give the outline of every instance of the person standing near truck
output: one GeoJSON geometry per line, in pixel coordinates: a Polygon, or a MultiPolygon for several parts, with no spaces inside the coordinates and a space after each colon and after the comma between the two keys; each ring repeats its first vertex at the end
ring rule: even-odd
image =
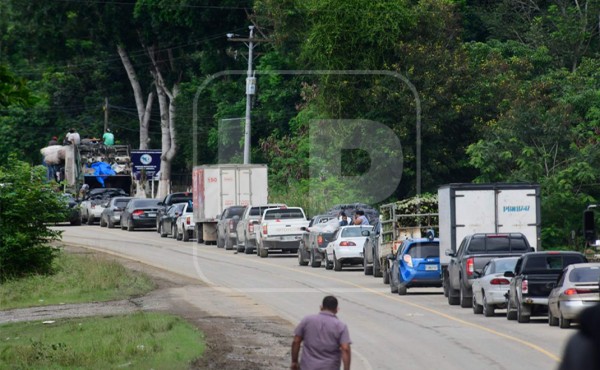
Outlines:
{"type": "Polygon", "coordinates": [[[344,370],[350,370],[351,356],[351,342],[347,325],[338,319],[336,315],[338,311],[338,300],[333,296],[326,296],[323,300],[319,314],[306,316],[295,329],[291,352],[291,369],[296,370],[300,369],[305,370],[339,370],[342,362],[344,370]],[[300,348],[303,342],[302,359],[300,363],[298,361],[300,348]]]}

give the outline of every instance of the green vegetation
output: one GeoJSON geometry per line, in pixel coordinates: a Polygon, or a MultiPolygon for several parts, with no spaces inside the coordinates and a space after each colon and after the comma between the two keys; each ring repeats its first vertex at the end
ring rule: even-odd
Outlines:
{"type": "MultiPolygon", "coordinates": [[[[116,47],[127,51],[141,87],[138,103],[154,93],[149,132],[149,148],[161,148],[161,131],[168,131],[166,108],[171,103],[177,140],[172,173],[188,175],[193,163],[210,164],[219,161],[219,144],[238,152],[226,153],[228,160],[240,160],[242,124],[230,126],[238,134],[225,137],[219,130],[220,120],[245,117],[245,45],[227,42],[228,31],[246,38],[249,24],[255,24],[256,37],[268,40],[256,46],[257,94],[252,103],[252,163],[268,163],[273,200],[305,206],[311,215],[338,202],[354,201],[366,192],[336,182],[336,169],[327,168],[311,180],[311,166],[328,161],[312,153],[313,119],[365,119],[386,125],[402,141],[402,154],[380,144],[383,155],[403,158],[402,182],[384,204],[416,195],[417,162],[416,101],[409,85],[384,75],[278,75],[273,70],[373,70],[399,73],[418,91],[422,125],[422,192],[434,192],[441,184],[457,182],[520,181],[542,184],[543,247],[570,245],[571,229],[581,234],[581,212],[587,204],[600,200],[600,161],[597,138],[600,131],[600,41],[597,16],[600,11],[600,0],[544,2],[464,0],[373,1],[359,0],[269,0],[221,1],[218,6],[203,0],[128,0],[117,2],[80,1],[62,2],[10,0],[0,3],[0,65],[0,138],[0,164],[13,152],[31,163],[39,163],[38,149],[53,135],[61,136],[72,125],[83,135],[98,135],[103,129],[103,98],[109,98],[110,124],[118,140],[140,146],[138,106],[116,47]],[[162,117],[156,100],[168,90],[179,95],[162,99],[162,117]],[[206,86],[207,76],[230,70],[238,71],[211,80],[206,86]],[[198,137],[192,137],[192,122],[197,122],[198,137]]],[[[371,165],[384,174],[386,170],[359,153],[350,153],[342,164],[342,175],[360,174],[371,165]]],[[[328,133],[327,155],[339,151],[338,133],[328,133]]],[[[365,126],[360,134],[369,135],[374,128],[365,126]]]]}
{"type": "Polygon", "coordinates": [[[46,180],[46,169],[41,166],[32,167],[28,163],[18,160],[15,155],[11,155],[5,166],[0,166],[0,283],[7,279],[26,276],[34,274],[46,274],[51,272],[53,261],[58,251],[49,245],[50,241],[57,240],[60,236],[60,232],[51,229],[46,225],[64,220],[67,209],[59,195],[46,180]]]}
{"type": "Polygon", "coordinates": [[[83,256],[64,253],[60,253],[53,264],[54,273],[50,275],[34,275],[19,279],[9,280],[0,285],[0,309],[6,309],[67,303],[74,303],[117,300],[145,294],[154,288],[153,282],[146,276],[139,273],[131,272],[117,262],[109,261],[96,257],[83,256]]]}
{"type": "Polygon", "coordinates": [[[155,313],[137,313],[125,316],[60,320],[50,324],[39,322],[13,323],[0,326],[2,337],[0,344],[0,368],[23,369],[72,369],[77,368],[98,369],[105,368],[150,369],[188,369],[193,360],[201,356],[204,350],[204,340],[203,335],[177,316],[155,313]]]}

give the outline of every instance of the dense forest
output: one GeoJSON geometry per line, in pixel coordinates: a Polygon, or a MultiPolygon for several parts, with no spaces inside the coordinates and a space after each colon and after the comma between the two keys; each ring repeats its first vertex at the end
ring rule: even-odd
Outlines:
{"type": "Polygon", "coordinates": [[[303,205],[313,213],[340,202],[366,201],[376,203],[435,191],[440,184],[455,182],[535,182],[542,185],[543,246],[548,248],[581,245],[582,210],[600,197],[600,135],[600,0],[253,0],[65,0],[61,1],[7,0],[0,2],[0,163],[13,153],[33,164],[42,162],[39,151],[53,135],[61,137],[72,126],[83,135],[101,136],[106,112],[117,141],[134,147],[161,149],[172,165],[172,179],[186,179],[193,165],[242,161],[243,119],[246,105],[245,84],[248,47],[241,42],[228,42],[227,32],[247,38],[249,25],[255,26],[257,92],[252,102],[252,163],[268,163],[272,199],[303,205]],[[385,199],[368,198],[387,177],[355,186],[321,162],[331,154],[340,156],[341,174],[348,177],[373,169],[378,176],[390,177],[400,185],[385,199]],[[347,143],[353,137],[385,138],[391,131],[399,138],[401,149],[379,138],[378,160],[347,143]],[[400,158],[401,181],[387,165],[385,158],[400,158]],[[339,120],[335,129],[327,129],[320,120],[339,120]],[[326,73],[322,71],[355,71],[351,73],[326,73]]]}

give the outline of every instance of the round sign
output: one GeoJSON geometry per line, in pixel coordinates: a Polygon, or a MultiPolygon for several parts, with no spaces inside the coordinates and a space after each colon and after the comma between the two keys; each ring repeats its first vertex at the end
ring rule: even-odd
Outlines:
{"type": "Polygon", "coordinates": [[[151,163],[152,161],[152,156],[148,154],[143,154],[140,158],[141,163],[145,165],[147,165],[151,163]]]}

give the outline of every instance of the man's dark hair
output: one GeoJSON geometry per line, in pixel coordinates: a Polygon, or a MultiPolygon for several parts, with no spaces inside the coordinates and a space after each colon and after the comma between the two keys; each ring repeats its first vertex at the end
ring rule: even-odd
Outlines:
{"type": "Polygon", "coordinates": [[[356,213],[357,215],[361,216],[365,215],[364,211],[362,210],[357,210],[356,213]]]}
{"type": "Polygon", "coordinates": [[[330,311],[334,311],[337,310],[338,304],[338,300],[333,296],[326,296],[323,300],[322,305],[323,309],[330,311]]]}
{"type": "Polygon", "coordinates": [[[345,217],[346,215],[346,214],[343,210],[341,213],[340,211],[340,215],[341,217],[345,217]]]}

